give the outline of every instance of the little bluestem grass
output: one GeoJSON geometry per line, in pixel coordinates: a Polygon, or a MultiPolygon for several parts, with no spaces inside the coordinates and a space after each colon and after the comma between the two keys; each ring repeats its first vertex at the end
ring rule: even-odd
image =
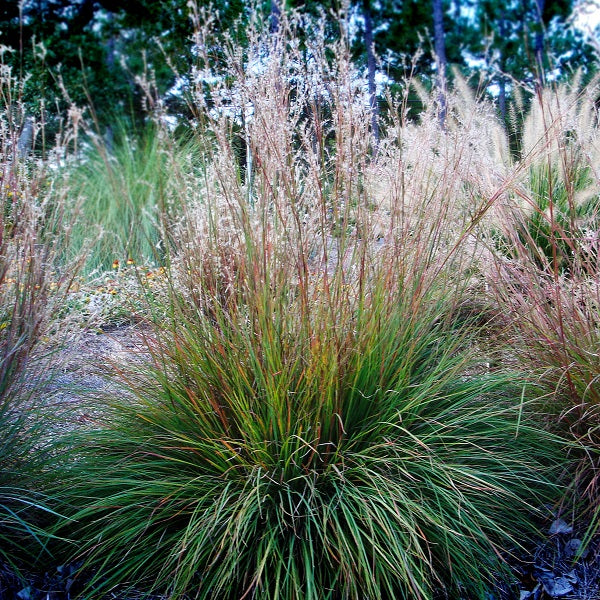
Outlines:
{"type": "Polygon", "coordinates": [[[414,309],[402,289],[376,293],[358,313],[345,312],[337,323],[322,321],[322,307],[299,308],[299,301],[274,300],[265,289],[233,311],[213,311],[212,319],[177,320],[176,326],[149,345],[154,363],[128,375],[128,389],[137,397],[131,404],[115,403],[104,425],[70,441],[76,458],[65,473],[68,502],[80,508],[71,515],[78,523],[71,535],[80,541],[96,594],[123,583],[166,594],[171,598],[263,598],[267,599],[432,598],[443,590],[452,596],[464,592],[481,599],[505,573],[500,556],[504,550],[517,547],[532,531],[532,516],[554,493],[543,472],[554,461],[548,436],[534,428],[517,408],[521,394],[504,375],[477,372],[464,333],[443,327],[444,303],[437,302],[414,309]]]}
{"type": "MultiPolygon", "coordinates": [[[[506,573],[502,557],[523,544],[557,491],[551,476],[560,454],[558,441],[531,423],[526,393],[517,376],[491,370],[486,356],[478,356],[477,327],[459,310],[468,299],[469,273],[477,273],[481,248],[473,233],[508,187],[503,169],[492,171],[493,153],[476,132],[461,126],[460,111],[449,95],[447,132],[439,129],[435,110],[424,110],[419,126],[399,115],[386,124],[375,156],[367,105],[356,81],[346,40],[328,46],[317,29],[303,48],[294,43],[294,21],[285,14],[275,36],[248,28],[249,54],[240,53],[231,38],[222,42],[223,71],[207,76],[208,63],[196,65],[194,109],[203,156],[202,176],[186,183],[197,199],[186,204],[166,273],[168,293],[153,300],[157,316],[147,340],[148,361],[120,371],[126,393],[107,402],[105,414],[95,426],[61,440],[67,450],[57,476],[62,500],[72,508],[62,534],[81,543],[75,558],[82,560],[90,597],[121,587],[163,594],[169,598],[295,600],[485,598],[506,573]],[[239,162],[240,140],[247,150],[245,164],[239,162]]],[[[199,64],[212,44],[208,19],[198,17],[195,39],[199,64]]],[[[479,109],[472,118],[481,131],[489,120],[489,111],[479,109]]]]}

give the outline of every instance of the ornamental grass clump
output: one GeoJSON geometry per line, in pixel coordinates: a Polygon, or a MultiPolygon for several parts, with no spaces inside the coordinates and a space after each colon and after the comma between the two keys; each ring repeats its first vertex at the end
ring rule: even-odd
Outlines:
{"type": "Polygon", "coordinates": [[[108,270],[115,259],[134,256],[140,261],[160,262],[165,259],[171,239],[168,226],[176,219],[183,203],[180,178],[183,172],[192,178],[197,168],[197,151],[191,140],[175,140],[158,126],[149,123],[138,135],[129,133],[124,123],[117,121],[115,139],[110,142],[88,131],[79,165],[72,168],[67,179],[73,201],[72,209],[77,211],[78,217],[70,237],[70,255],[76,257],[86,253],[85,273],[108,270]],[[96,240],[90,244],[95,232],[96,240]]]}
{"type": "MultiPolygon", "coordinates": [[[[197,71],[199,138],[206,152],[205,171],[197,186],[203,200],[188,208],[177,237],[181,243],[168,271],[168,303],[157,297],[160,318],[147,336],[149,360],[122,372],[129,399],[108,400],[104,416],[85,430],[62,440],[68,450],[60,466],[61,497],[72,509],[63,533],[79,542],[90,597],[121,586],[164,594],[169,598],[244,598],[313,600],[459,597],[482,598],[507,574],[501,557],[522,544],[556,490],[546,479],[547,469],[556,464],[555,441],[530,423],[524,391],[515,377],[488,370],[484,357],[475,358],[474,328],[458,319],[469,281],[467,256],[478,256],[471,234],[486,210],[487,203],[464,211],[459,156],[470,160],[468,131],[440,140],[446,151],[422,179],[404,185],[402,135],[406,122],[391,123],[375,154],[366,98],[357,83],[344,43],[326,48],[317,29],[300,49],[293,34],[294,21],[282,14],[277,35],[255,37],[247,57],[234,52],[223,59],[232,76],[211,78],[197,71]],[[240,166],[239,135],[249,150],[240,166]],[[374,189],[388,177],[389,190],[374,189]]],[[[210,45],[207,31],[197,31],[198,56],[210,45]]]]}
{"type": "Polygon", "coordinates": [[[442,591],[482,598],[504,572],[500,557],[531,532],[531,517],[550,492],[535,456],[547,441],[515,409],[521,393],[505,376],[475,373],[478,367],[469,360],[461,334],[443,330],[444,304],[415,308],[400,286],[381,288],[352,316],[347,300],[340,302],[337,322],[314,298],[302,309],[301,302],[264,289],[243,300],[244,309],[213,310],[211,319],[177,320],[177,328],[152,345],[155,368],[146,368],[130,382],[137,401],[116,407],[104,427],[93,429],[77,447],[78,460],[68,470],[68,500],[79,507],[74,539],[82,540],[88,567],[95,569],[97,592],[128,582],[172,597],[225,598],[431,598],[442,591]]]}
{"type": "Polygon", "coordinates": [[[572,462],[567,481],[575,491],[575,497],[584,503],[578,510],[582,523],[590,523],[589,535],[598,529],[600,469],[600,391],[598,387],[600,364],[598,357],[600,313],[598,223],[600,204],[600,188],[598,184],[598,127],[596,106],[597,80],[587,85],[544,90],[533,104],[525,125],[523,146],[529,152],[523,160],[529,165],[528,175],[515,189],[515,202],[505,204],[504,237],[508,251],[498,257],[496,271],[490,281],[509,323],[511,351],[533,376],[544,393],[543,409],[547,414],[547,426],[576,441],[580,451],[571,450],[572,462]]]}
{"type": "Polygon", "coordinates": [[[17,574],[22,567],[31,567],[40,556],[46,553],[49,539],[48,523],[57,519],[50,500],[39,487],[47,446],[46,432],[49,424],[43,420],[40,403],[36,396],[50,378],[49,359],[42,359],[42,340],[53,333],[52,315],[63,301],[76,270],[72,264],[61,273],[57,260],[62,253],[56,231],[68,229],[47,165],[34,151],[43,124],[26,115],[21,101],[24,83],[13,76],[11,69],[0,63],[0,96],[4,103],[0,108],[0,210],[2,217],[0,224],[0,574],[17,574]]]}
{"type": "MultiPolygon", "coordinates": [[[[580,77],[576,76],[572,82],[553,89],[549,87],[538,90],[523,125],[522,140],[521,176],[513,194],[514,213],[507,227],[509,240],[517,235],[518,239],[507,243],[513,256],[518,254],[520,248],[525,248],[528,255],[534,256],[539,269],[551,272],[579,274],[582,270],[593,276],[596,270],[598,256],[593,250],[594,232],[598,229],[597,117],[594,99],[598,89],[598,79],[593,80],[585,86],[581,85],[580,77]]],[[[511,203],[504,207],[510,210],[511,203]]]]}

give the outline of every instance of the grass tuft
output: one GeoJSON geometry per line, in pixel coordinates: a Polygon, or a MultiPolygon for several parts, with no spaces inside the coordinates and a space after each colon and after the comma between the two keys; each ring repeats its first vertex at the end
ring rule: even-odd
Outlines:
{"type": "MultiPolygon", "coordinates": [[[[459,597],[484,598],[506,574],[503,557],[523,544],[557,491],[550,478],[561,446],[530,419],[528,395],[516,376],[493,370],[478,346],[476,316],[468,314],[484,251],[475,234],[509,186],[505,167],[492,168],[505,143],[482,143],[480,134],[493,119],[488,106],[470,101],[475,110],[470,121],[458,94],[448,96],[448,130],[441,131],[432,99],[416,125],[400,111],[385,124],[376,154],[364,95],[357,86],[347,43],[327,44],[317,29],[302,49],[294,43],[294,16],[285,14],[276,36],[249,29],[248,56],[223,43],[221,72],[200,82],[194,101],[203,169],[187,183],[198,196],[186,203],[165,277],[167,291],[154,299],[157,317],[148,338],[149,362],[121,372],[128,398],[109,401],[101,423],[61,440],[67,450],[57,478],[61,499],[72,508],[62,534],[78,541],[91,596],[124,586],[178,598],[318,600],[459,597]]],[[[202,61],[211,36],[198,19],[198,61],[202,61]]]]}
{"type": "Polygon", "coordinates": [[[107,271],[116,260],[124,263],[130,257],[139,262],[164,262],[170,242],[169,224],[174,223],[182,208],[182,190],[188,187],[181,181],[184,176],[191,177],[197,168],[197,150],[191,140],[175,142],[156,126],[149,124],[143,132],[137,135],[128,134],[125,125],[119,125],[114,141],[110,144],[95,135],[90,135],[90,147],[80,166],[71,170],[68,183],[78,217],[70,237],[71,255],[76,256],[86,253],[85,272],[107,271]],[[97,238],[94,244],[89,243],[95,231],[97,238]]]}
{"type": "Polygon", "coordinates": [[[546,425],[576,443],[580,450],[571,452],[572,463],[567,482],[572,488],[591,533],[598,530],[600,469],[600,396],[598,386],[600,364],[598,360],[600,299],[598,285],[598,216],[600,193],[596,174],[598,128],[593,100],[598,83],[594,81],[580,89],[575,81],[573,86],[541,93],[526,124],[524,147],[530,147],[529,175],[514,192],[518,199],[505,215],[504,230],[509,252],[498,257],[496,270],[490,280],[500,308],[511,324],[509,335],[512,352],[532,375],[543,392],[540,410],[546,413],[546,425]],[[532,144],[532,131],[538,131],[538,144],[532,144]]]}
{"type": "MultiPolygon", "coordinates": [[[[62,251],[58,231],[68,231],[68,220],[64,215],[64,198],[58,198],[46,165],[31,151],[36,145],[35,136],[43,131],[44,123],[29,122],[21,102],[22,86],[9,68],[3,64],[0,80],[0,96],[6,104],[0,108],[0,291],[0,567],[17,573],[22,566],[31,567],[39,557],[48,553],[49,523],[58,517],[52,507],[52,501],[41,488],[40,481],[45,465],[47,421],[43,418],[40,396],[50,376],[49,358],[43,352],[44,341],[49,344],[54,328],[53,315],[64,301],[77,268],[76,264],[59,264],[62,251]],[[19,132],[30,126],[33,139],[29,141],[31,147],[17,143],[19,132]]],[[[58,146],[66,141],[62,139],[57,141],[58,146]]],[[[58,343],[59,335],[52,340],[58,343]]]]}

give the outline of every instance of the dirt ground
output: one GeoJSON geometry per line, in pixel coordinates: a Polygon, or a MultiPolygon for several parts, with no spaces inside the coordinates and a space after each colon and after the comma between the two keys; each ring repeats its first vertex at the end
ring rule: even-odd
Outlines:
{"type": "Polygon", "coordinates": [[[112,389],[122,394],[115,376],[120,367],[130,367],[131,363],[142,360],[146,354],[143,338],[145,330],[138,325],[129,325],[100,330],[94,329],[82,332],[69,339],[55,355],[51,355],[50,359],[59,368],[54,370],[50,382],[47,387],[48,401],[54,404],[72,404],[74,417],[80,419],[85,418],[85,412],[82,408],[82,397],[92,399],[95,393],[103,396],[112,389]]]}

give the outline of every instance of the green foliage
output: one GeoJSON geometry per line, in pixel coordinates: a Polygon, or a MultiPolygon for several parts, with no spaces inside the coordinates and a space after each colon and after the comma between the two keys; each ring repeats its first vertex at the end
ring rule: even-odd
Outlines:
{"type": "Polygon", "coordinates": [[[600,370],[598,356],[600,309],[598,224],[599,194],[598,183],[595,176],[597,126],[595,105],[596,85],[579,88],[579,79],[575,79],[573,87],[544,90],[525,123],[525,131],[530,134],[523,145],[529,152],[527,173],[514,192],[520,200],[509,209],[503,232],[503,255],[491,280],[500,307],[508,317],[510,342],[512,350],[544,392],[541,409],[552,416],[547,425],[577,443],[578,449],[571,452],[572,466],[567,475],[576,500],[589,523],[588,541],[599,528],[598,492],[600,465],[600,396],[597,383],[600,370]]]}
{"type": "Polygon", "coordinates": [[[593,275],[598,269],[598,254],[596,241],[600,195],[595,175],[595,140],[597,128],[595,101],[597,93],[597,79],[582,85],[582,77],[580,72],[569,84],[540,90],[523,123],[520,145],[524,156],[517,168],[522,174],[513,195],[514,207],[500,246],[507,255],[514,258],[521,253],[525,261],[533,260],[540,270],[557,275],[570,274],[575,277],[586,273],[593,275]]]}
{"type": "MultiPolygon", "coordinates": [[[[195,63],[191,40],[193,28],[188,3],[184,0],[134,0],[124,3],[116,3],[110,0],[71,2],[64,0],[6,0],[0,8],[0,41],[6,61],[23,81],[23,93],[19,99],[24,104],[27,114],[46,121],[45,137],[38,139],[39,147],[46,151],[52,146],[55,136],[60,135],[65,115],[72,106],[87,107],[100,131],[110,130],[115,113],[129,114],[137,123],[143,121],[149,98],[141,80],[151,81],[153,100],[162,100],[176,116],[189,115],[183,98],[169,92],[176,82],[180,85],[188,80],[179,78],[180,72],[187,79],[189,65],[195,63]]],[[[239,0],[220,4],[211,14],[221,37],[236,29],[243,32],[243,26],[237,27],[237,22],[247,16],[247,6],[239,0]]],[[[244,44],[243,35],[239,35],[238,43],[244,44]]]]}
{"type": "MultiPolygon", "coordinates": [[[[22,263],[7,266],[2,259],[1,267],[3,272],[0,283],[0,465],[0,565],[5,562],[15,569],[18,562],[16,556],[30,550],[24,561],[32,563],[35,556],[44,550],[49,534],[44,530],[42,517],[52,512],[45,503],[44,495],[35,490],[39,483],[35,476],[40,472],[36,457],[43,453],[41,438],[46,425],[37,414],[31,392],[40,384],[35,373],[27,369],[30,354],[39,341],[42,330],[48,290],[37,258],[25,252],[20,259],[13,254],[11,258],[22,263]]],[[[7,245],[4,240],[1,244],[3,252],[7,251],[7,245]]]]}
{"type": "Polygon", "coordinates": [[[48,425],[36,410],[31,398],[21,388],[19,397],[14,396],[9,400],[4,398],[0,407],[0,462],[2,466],[0,473],[0,567],[7,564],[17,575],[22,567],[32,568],[37,560],[49,556],[48,544],[52,537],[49,525],[60,517],[51,507],[56,505],[54,500],[39,490],[40,476],[43,471],[43,462],[41,458],[46,450],[41,443],[48,425]],[[20,412],[28,402],[28,414],[20,412]]]}
{"type": "Polygon", "coordinates": [[[174,1],[149,2],[138,0],[121,4],[105,1],[96,3],[88,0],[76,3],[44,0],[40,2],[7,0],[0,15],[3,34],[1,43],[15,50],[9,60],[17,73],[30,75],[23,98],[30,114],[58,116],[71,105],[83,106],[91,103],[103,127],[110,124],[113,113],[118,110],[138,116],[142,115],[142,97],[134,78],[151,68],[157,88],[164,95],[176,76],[166,64],[162,50],[171,56],[176,68],[190,61],[185,42],[190,34],[190,25],[185,2],[174,1]],[[147,40],[160,37],[162,45],[149,44],[147,40]]]}
{"type": "Polygon", "coordinates": [[[507,75],[517,81],[524,82],[539,79],[542,75],[539,71],[541,66],[548,77],[554,68],[561,76],[569,78],[577,68],[595,70],[591,47],[586,43],[583,33],[566,25],[572,13],[574,3],[568,0],[548,1],[543,2],[543,11],[540,18],[537,0],[501,2],[486,0],[475,5],[475,19],[470,28],[464,29],[471,50],[485,59],[489,67],[494,68],[493,77],[496,81],[507,75]],[[542,44],[543,65],[536,64],[536,44],[542,44]]]}
{"type": "MultiPolygon", "coordinates": [[[[519,196],[528,209],[502,240],[509,249],[499,262],[509,272],[498,312],[514,314],[509,360],[517,358],[535,375],[543,371],[545,388],[588,460],[577,465],[580,487],[596,510],[598,477],[598,286],[590,280],[593,244],[579,235],[596,224],[596,196],[587,195],[592,169],[570,161],[535,164],[522,181],[509,174],[485,138],[495,124],[449,95],[448,129],[441,131],[425,92],[420,123],[407,123],[401,113],[392,115],[378,154],[373,153],[366,109],[345,47],[322,46],[328,31],[296,44],[283,15],[281,36],[243,39],[255,44],[247,55],[232,41],[197,59],[207,75],[217,55],[227,76],[202,78],[195,97],[198,130],[207,129],[201,163],[197,143],[174,141],[165,130],[150,128],[138,137],[119,132],[114,145],[97,142],[69,177],[70,205],[61,194],[46,203],[32,180],[15,170],[4,193],[0,281],[0,460],[6,468],[0,475],[0,561],[18,565],[18,547],[35,557],[47,550],[46,520],[68,512],[53,533],[78,541],[75,555],[85,561],[81,578],[91,577],[85,598],[128,586],[177,598],[247,598],[315,600],[463,597],[486,599],[507,570],[501,559],[534,534],[534,522],[557,497],[550,473],[560,463],[561,444],[534,421],[523,374],[495,372],[483,355],[468,289],[480,288],[486,255],[476,237],[496,200],[519,196]],[[104,404],[94,397],[97,420],[63,436],[52,448],[52,481],[43,492],[38,474],[48,472],[43,422],[20,393],[23,370],[42,332],[57,253],[62,260],[84,254],[96,229],[104,234],[86,262],[88,271],[121,263],[102,284],[102,294],[118,299],[121,288],[141,284],[145,273],[126,260],[172,258],[158,292],[146,281],[146,297],[155,313],[148,337],[148,359],[122,369],[123,393],[104,404]],[[64,206],[77,209],[79,221],[72,228],[43,218],[64,206]],[[75,237],[69,251],[57,246],[68,239],[47,234],[61,230],[75,237]],[[20,220],[21,210],[36,208],[34,221],[20,220]]],[[[85,289],[62,309],[89,307],[85,289]]],[[[56,281],[63,286],[68,268],[60,265],[56,281]]]]}
{"type": "Polygon", "coordinates": [[[128,135],[124,128],[119,128],[113,148],[98,139],[81,165],[70,173],[68,183],[79,218],[71,231],[70,251],[72,256],[80,256],[83,252],[87,253],[85,267],[87,272],[97,269],[107,272],[115,260],[124,264],[129,257],[137,263],[163,261],[170,245],[168,223],[174,222],[181,210],[187,188],[186,177],[192,178],[200,166],[198,147],[191,141],[172,141],[162,132],[153,126],[148,126],[141,135],[128,135]],[[95,233],[98,239],[90,248],[90,240],[95,233]]]}
{"type": "Polygon", "coordinates": [[[365,105],[350,74],[347,47],[326,48],[336,59],[327,61],[321,39],[315,39],[311,78],[302,78],[302,50],[289,42],[294,24],[283,17],[277,36],[249,30],[255,53],[246,60],[234,45],[222,49],[230,78],[216,77],[207,85],[214,102],[206,107],[206,88],[195,98],[206,129],[208,162],[201,178],[191,181],[202,190],[197,204],[188,206],[168,275],[170,297],[156,300],[157,316],[148,346],[149,360],[123,371],[124,393],[109,401],[100,423],[65,438],[55,493],[73,510],[61,533],[82,543],[78,550],[92,579],[87,593],[97,595],[116,586],[134,586],[176,598],[350,599],[433,598],[437,593],[483,599],[504,570],[501,554],[513,550],[532,530],[532,515],[552,499],[556,487],[548,483],[546,469],[555,465],[556,440],[530,423],[522,388],[474,358],[476,346],[456,309],[465,301],[466,267],[477,248],[462,249],[488,209],[469,174],[467,188],[461,167],[468,164],[470,175],[484,151],[473,147],[474,135],[450,137],[440,131],[434,110],[425,112],[419,126],[402,123],[373,158],[365,105]],[[241,178],[231,118],[251,102],[256,111],[243,132],[253,160],[241,178]],[[332,86],[319,98],[327,110],[313,105],[324,72],[332,86]],[[264,71],[253,68],[269,52],[264,71]]]}
{"type": "Polygon", "coordinates": [[[590,191],[593,183],[591,168],[580,164],[572,164],[568,172],[564,172],[559,168],[546,165],[535,165],[530,168],[526,185],[527,205],[531,204],[515,218],[515,232],[518,237],[518,243],[512,245],[504,237],[500,244],[509,255],[515,256],[522,249],[533,258],[540,269],[550,272],[567,273],[582,269],[591,273],[596,272],[598,257],[592,237],[598,226],[598,195],[590,191]]]}
{"type": "MultiPolygon", "coordinates": [[[[47,531],[48,519],[58,516],[49,508],[48,499],[39,489],[44,453],[47,449],[43,440],[48,423],[42,419],[35,395],[47,380],[47,372],[39,365],[35,369],[31,367],[31,356],[48,330],[48,318],[58,297],[68,289],[69,280],[52,273],[58,251],[45,232],[61,224],[60,213],[48,209],[40,192],[44,178],[35,167],[13,156],[12,164],[4,163],[0,185],[0,211],[3,215],[0,233],[0,568],[6,565],[17,572],[20,565],[31,566],[40,555],[45,553],[48,540],[51,536],[47,531]]],[[[0,135],[0,152],[8,149],[7,139],[0,135]]],[[[6,126],[5,115],[0,112],[0,123],[6,126]]]]}
{"type": "MultiPolygon", "coordinates": [[[[500,305],[510,317],[510,344],[519,360],[544,392],[539,409],[552,417],[545,426],[576,442],[577,448],[570,451],[571,467],[565,475],[584,521],[589,523],[589,539],[599,528],[598,491],[600,468],[600,392],[598,385],[600,366],[598,355],[594,350],[600,343],[598,323],[600,319],[600,291],[597,283],[598,273],[597,257],[593,262],[577,238],[562,238],[574,252],[571,270],[563,275],[540,269],[539,256],[528,244],[520,248],[518,259],[503,263],[500,275],[494,282],[500,305]],[[585,271],[578,266],[585,265],[585,271]]],[[[551,244],[552,253],[558,255],[562,248],[555,239],[551,244]]]]}
{"type": "MultiPolygon", "coordinates": [[[[60,129],[60,116],[72,105],[83,106],[91,104],[102,128],[109,127],[115,110],[126,112],[141,120],[148,99],[138,85],[140,77],[152,80],[155,97],[165,102],[174,115],[189,116],[185,102],[176,94],[171,93],[174,83],[183,88],[194,88],[187,67],[195,63],[197,56],[190,42],[194,27],[188,4],[183,0],[138,0],[119,4],[110,0],[71,2],[60,0],[24,1],[6,0],[0,9],[1,43],[15,51],[8,60],[17,73],[30,75],[22,95],[30,115],[55,115],[54,130],[60,129]]],[[[545,2],[541,22],[538,17],[536,0],[503,3],[488,0],[474,4],[473,11],[461,10],[461,3],[445,1],[444,24],[448,63],[464,67],[467,56],[476,57],[483,65],[479,70],[487,83],[500,84],[509,99],[514,91],[513,81],[528,82],[537,80],[536,45],[543,41],[544,70],[568,78],[579,66],[590,72],[594,69],[593,51],[581,32],[567,25],[574,3],[566,0],[545,2]]],[[[377,3],[360,0],[349,3],[349,15],[360,15],[354,22],[360,28],[362,10],[368,5],[374,21],[375,51],[380,61],[380,70],[399,86],[409,76],[417,75],[431,82],[435,71],[432,53],[432,14],[430,2],[385,0],[377,3]]],[[[233,37],[240,48],[248,50],[248,40],[245,34],[252,12],[247,2],[237,0],[212,4],[202,1],[195,3],[200,10],[209,9],[208,18],[214,22],[217,40],[208,51],[217,63],[221,47],[233,37]]],[[[299,10],[304,16],[304,26],[297,32],[300,40],[309,38],[316,15],[323,14],[329,40],[339,39],[343,30],[334,15],[340,8],[340,2],[280,1],[279,11],[299,10]]],[[[270,24],[277,2],[257,2],[263,24],[270,24]]],[[[364,62],[366,51],[360,30],[354,38],[357,62],[364,62]]]]}

